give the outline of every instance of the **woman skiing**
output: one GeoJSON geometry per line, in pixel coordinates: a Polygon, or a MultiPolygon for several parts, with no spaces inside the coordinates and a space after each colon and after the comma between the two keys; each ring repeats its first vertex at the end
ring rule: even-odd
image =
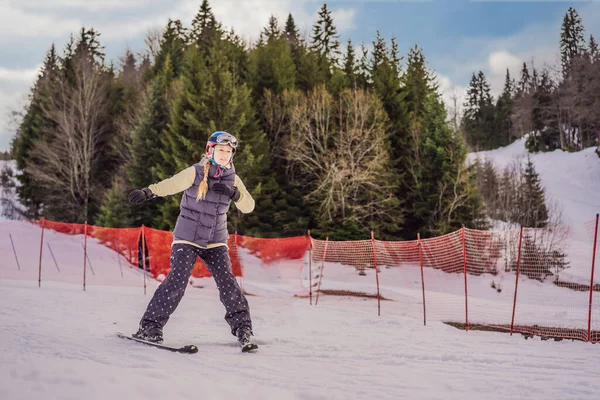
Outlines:
{"type": "Polygon", "coordinates": [[[256,203],[237,175],[232,161],[238,145],[237,139],[227,132],[219,131],[211,134],[206,146],[206,153],[200,162],[189,167],[170,178],[142,189],[135,189],[129,195],[129,203],[140,204],[155,197],[184,192],[180,204],[180,211],[173,234],[173,240],[170,259],[170,270],[166,278],[157,288],[140,322],[139,330],[131,336],[139,339],[159,343],[163,342],[162,329],[184,295],[196,258],[200,257],[214,278],[220,294],[220,299],[226,310],[225,319],[229,325],[232,333],[236,337],[243,351],[253,350],[258,347],[250,342],[252,334],[252,326],[248,303],[231,271],[231,263],[228,252],[227,212],[232,200],[242,213],[251,213],[256,203]]]}

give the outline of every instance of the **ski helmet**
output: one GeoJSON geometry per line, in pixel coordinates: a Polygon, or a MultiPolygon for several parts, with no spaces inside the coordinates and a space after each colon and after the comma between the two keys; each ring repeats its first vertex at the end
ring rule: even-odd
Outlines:
{"type": "Polygon", "coordinates": [[[206,151],[208,152],[216,145],[229,145],[233,150],[233,154],[237,150],[238,143],[237,139],[231,134],[227,132],[223,131],[217,131],[212,134],[209,138],[206,147],[206,151]]]}

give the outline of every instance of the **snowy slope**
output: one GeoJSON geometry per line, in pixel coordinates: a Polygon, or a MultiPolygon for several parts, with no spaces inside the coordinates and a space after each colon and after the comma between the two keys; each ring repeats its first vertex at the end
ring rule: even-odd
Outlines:
{"type": "MultiPolygon", "coordinates": [[[[195,398],[224,399],[523,399],[528,398],[565,399],[595,398],[600,391],[597,375],[598,345],[568,340],[557,342],[500,333],[458,330],[440,322],[444,319],[462,320],[464,307],[464,277],[431,270],[425,272],[427,295],[427,326],[423,326],[420,271],[417,267],[383,268],[379,276],[382,295],[391,300],[381,301],[381,316],[377,316],[377,300],[322,295],[317,306],[306,297],[308,282],[306,263],[301,260],[265,266],[241,248],[245,276],[241,281],[251,306],[256,341],[260,347],[258,354],[241,354],[228,330],[213,280],[196,278],[164,330],[169,343],[199,345],[199,353],[192,355],[173,354],[116,338],[115,332],[133,333],[158,282],[146,281],[148,294],[143,295],[144,275],[110,250],[88,237],[89,260],[86,291],[82,290],[83,263],[82,236],[71,236],[45,230],[41,288],[37,286],[40,228],[24,222],[0,222],[0,383],[0,399],[180,399],[195,398]],[[13,242],[19,258],[18,265],[13,254],[13,242]]],[[[591,149],[576,153],[557,152],[532,155],[548,195],[563,204],[566,224],[581,226],[600,210],[600,162],[591,149]],[[574,177],[564,178],[565,171],[574,171],[574,177]]],[[[532,324],[553,321],[571,328],[587,328],[587,294],[521,278],[519,282],[519,306],[515,322],[532,324]]],[[[512,273],[495,276],[468,277],[470,322],[506,323],[510,317],[515,283],[512,273]]],[[[376,293],[373,270],[360,277],[352,267],[328,263],[322,271],[322,290],[342,289],[376,293]]],[[[489,156],[500,169],[524,150],[522,140],[504,148],[477,154],[489,156]]],[[[600,299],[594,298],[591,329],[600,330],[600,299]]],[[[589,250],[589,238],[579,231],[569,243],[589,250]]],[[[577,277],[575,265],[570,273],[577,277]]]]}
{"type": "MultiPolygon", "coordinates": [[[[594,220],[597,213],[600,213],[600,159],[595,152],[595,146],[580,151],[571,153],[560,150],[556,150],[552,152],[529,154],[540,177],[545,193],[547,205],[558,204],[562,213],[562,225],[567,226],[569,231],[562,248],[567,255],[567,259],[570,263],[570,268],[560,275],[563,280],[589,284],[590,278],[592,250],[592,238],[590,230],[585,224],[594,220]]],[[[477,159],[483,160],[488,159],[493,163],[497,171],[501,171],[516,160],[526,161],[527,153],[524,137],[507,146],[495,150],[472,153],[468,154],[468,160],[472,162],[477,159]]]]}
{"type": "MultiPolygon", "coordinates": [[[[539,175],[548,201],[556,200],[563,207],[563,224],[568,225],[577,225],[592,220],[600,210],[600,159],[595,152],[595,146],[580,151],[571,153],[560,150],[551,152],[530,154],[532,160],[539,175]]],[[[498,171],[502,170],[516,159],[526,160],[527,152],[525,145],[526,138],[524,137],[505,147],[489,151],[476,152],[468,154],[468,160],[473,161],[477,158],[491,160],[498,171]]]]}
{"type": "MultiPolygon", "coordinates": [[[[303,262],[293,262],[265,267],[246,252],[242,254],[246,274],[242,284],[248,295],[259,353],[241,354],[223,319],[224,310],[212,279],[196,279],[188,289],[182,302],[164,330],[170,344],[198,344],[200,352],[194,355],[173,354],[116,338],[114,332],[133,333],[157,282],[149,282],[147,296],[141,289],[142,275],[123,262],[123,276],[114,253],[90,239],[88,246],[96,275],[87,274],[90,280],[85,292],[80,283],[82,268],[81,237],[45,232],[60,265],[60,273],[49,256],[44,256],[41,288],[36,279],[40,228],[21,222],[1,223],[0,250],[0,342],[4,346],[0,356],[0,399],[142,399],[233,398],[256,399],[480,399],[534,398],[565,399],[592,398],[598,393],[596,346],[582,342],[525,340],[519,335],[458,330],[438,321],[449,310],[456,309],[459,320],[464,300],[461,296],[461,277],[432,273],[426,277],[429,289],[427,326],[423,326],[417,269],[383,269],[380,275],[383,295],[394,300],[382,302],[382,315],[376,316],[377,300],[329,296],[321,298],[317,307],[306,298],[293,297],[302,291],[303,262]],[[8,239],[1,237],[10,232],[21,258],[21,270],[16,265],[8,239]]],[[[501,282],[505,289],[501,294],[489,288],[489,277],[469,278],[471,313],[475,319],[483,315],[506,316],[512,292],[508,282],[501,282]]],[[[375,282],[372,271],[361,277],[348,267],[327,263],[322,288],[354,287],[371,293],[375,282]]],[[[518,313],[521,322],[545,311],[539,304],[554,302],[566,289],[554,288],[547,296],[518,313]]],[[[523,294],[537,285],[528,281],[519,284],[523,294]]],[[[555,306],[547,308],[561,315],[570,311],[555,306]]]]}

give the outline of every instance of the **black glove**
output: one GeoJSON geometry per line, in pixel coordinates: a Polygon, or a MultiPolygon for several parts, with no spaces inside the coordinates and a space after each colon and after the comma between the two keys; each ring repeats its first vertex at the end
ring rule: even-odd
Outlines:
{"type": "Polygon", "coordinates": [[[156,197],[149,188],[145,188],[141,190],[139,189],[135,189],[131,192],[130,193],[128,199],[129,203],[134,204],[140,204],[146,201],[156,197]]]}
{"type": "Polygon", "coordinates": [[[239,189],[236,187],[231,187],[224,183],[217,182],[213,186],[212,190],[217,193],[221,195],[225,195],[231,198],[234,202],[238,201],[241,195],[239,189]]]}

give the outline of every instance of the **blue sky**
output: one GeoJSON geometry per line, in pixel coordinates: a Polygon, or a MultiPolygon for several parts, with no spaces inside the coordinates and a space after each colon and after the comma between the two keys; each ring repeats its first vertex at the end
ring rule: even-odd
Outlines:
{"type": "MultiPolygon", "coordinates": [[[[587,38],[590,33],[600,37],[600,1],[495,1],[433,0],[429,1],[385,0],[377,1],[361,0],[341,1],[328,2],[343,43],[350,37],[354,44],[370,44],[378,29],[387,40],[394,35],[399,42],[401,56],[415,43],[422,47],[431,68],[437,73],[443,95],[449,103],[454,92],[461,103],[472,72],[485,71],[495,94],[501,89],[507,66],[516,75],[523,61],[539,66],[557,64],[560,23],[569,6],[575,7],[583,20],[587,38]]],[[[145,49],[144,39],[150,30],[161,30],[170,18],[178,18],[188,27],[202,0],[27,0],[3,0],[0,6],[0,150],[7,150],[14,131],[14,120],[8,115],[25,104],[27,92],[50,45],[54,42],[58,49],[63,49],[71,33],[76,34],[81,26],[94,27],[102,33],[100,39],[109,60],[117,60],[128,47],[134,52],[141,52],[145,49]]],[[[303,32],[309,32],[323,1],[303,0],[212,0],[211,5],[216,16],[226,27],[232,27],[249,40],[254,40],[272,13],[283,22],[290,11],[303,32]]]]}

